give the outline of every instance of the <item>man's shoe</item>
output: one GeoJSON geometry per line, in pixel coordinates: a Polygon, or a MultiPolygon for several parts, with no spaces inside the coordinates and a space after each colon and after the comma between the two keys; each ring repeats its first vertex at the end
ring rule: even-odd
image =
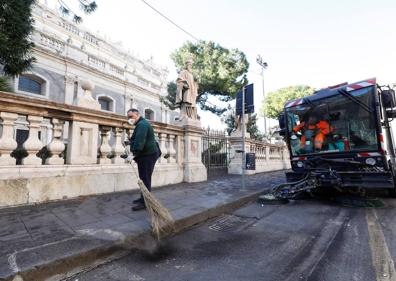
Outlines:
{"type": "Polygon", "coordinates": [[[141,210],[146,209],[146,206],[143,204],[138,204],[132,207],[133,212],[134,211],[138,211],[141,210]]]}
{"type": "Polygon", "coordinates": [[[143,199],[141,198],[139,198],[134,200],[133,199],[132,203],[135,204],[143,203],[143,199]]]}

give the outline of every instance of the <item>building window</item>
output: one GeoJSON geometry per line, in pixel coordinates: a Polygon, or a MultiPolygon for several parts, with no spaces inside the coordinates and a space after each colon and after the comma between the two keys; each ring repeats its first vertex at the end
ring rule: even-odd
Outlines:
{"type": "Polygon", "coordinates": [[[156,90],[160,90],[161,88],[161,87],[153,83],[151,83],[151,88],[155,89],[156,90]]]}
{"type": "Polygon", "coordinates": [[[139,83],[143,84],[143,85],[148,87],[150,85],[149,81],[148,81],[144,79],[139,77],[138,80],[139,83]]]}
{"type": "Polygon", "coordinates": [[[44,95],[44,87],[45,81],[42,79],[36,76],[32,75],[20,75],[18,81],[18,90],[21,91],[40,95],[44,95]]]}
{"type": "Polygon", "coordinates": [[[98,40],[92,35],[88,33],[85,33],[83,37],[85,37],[83,38],[93,44],[98,45],[98,40]]]}
{"type": "Polygon", "coordinates": [[[145,110],[145,119],[149,120],[154,121],[154,111],[148,108],[146,109],[145,110]]]}
{"type": "Polygon", "coordinates": [[[161,76],[161,72],[160,72],[157,70],[153,70],[153,74],[159,77],[161,76]]]}
{"type": "Polygon", "coordinates": [[[73,97],[73,101],[77,100],[78,94],[78,81],[76,81],[74,82],[73,97]]]}
{"type": "Polygon", "coordinates": [[[110,65],[110,70],[113,72],[123,76],[124,74],[124,70],[123,70],[120,68],[111,64],[110,65]]]}
{"type": "Polygon", "coordinates": [[[96,66],[104,68],[106,63],[104,61],[97,58],[93,56],[88,56],[88,62],[91,63],[96,66]]]}
{"type": "Polygon", "coordinates": [[[73,25],[65,22],[61,22],[63,23],[59,23],[62,27],[68,31],[73,33],[77,35],[79,35],[79,29],[73,25]]]}
{"type": "Polygon", "coordinates": [[[47,46],[57,51],[62,52],[65,48],[65,44],[62,42],[47,35],[41,34],[41,42],[42,44],[47,46]]]}
{"type": "Polygon", "coordinates": [[[98,101],[101,107],[101,110],[109,111],[114,112],[114,102],[110,97],[102,96],[100,97],[98,97],[98,101]]]}

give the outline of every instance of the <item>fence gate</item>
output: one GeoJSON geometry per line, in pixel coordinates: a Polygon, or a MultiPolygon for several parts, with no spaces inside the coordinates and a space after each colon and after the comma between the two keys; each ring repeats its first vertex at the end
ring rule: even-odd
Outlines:
{"type": "Polygon", "coordinates": [[[207,129],[204,134],[202,138],[202,147],[203,145],[202,154],[202,161],[205,166],[207,170],[208,177],[211,177],[221,175],[226,175],[228,171],[229,153],[229,143],[225,131],[219,131],[207,129]]]}

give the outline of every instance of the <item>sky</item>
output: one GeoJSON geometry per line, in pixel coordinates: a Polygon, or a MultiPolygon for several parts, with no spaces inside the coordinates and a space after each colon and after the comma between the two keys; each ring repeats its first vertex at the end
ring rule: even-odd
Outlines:
{"type": "MultiPolygon", "coordinates": [[[[330,1],[318,0],[199,0],[145,0],[150,4],[196,37],[203,40],[211,40],[227,48],[237,48],[245,53],[250,64],[248,76],[249,82],[254,83],[256,112],[259,112],[263,95],[261,68],[256,62],[256,58],[259,53],[268,66],[264,73],[264,87],[265,93],[271,92],[283,87],[302,84],[317,88],[325,87],[345,82],[354,82],[374,77],[382,84],[396,83],[396,1],[392,0],[334,0],[330,1]]],[[[144,59],[153,56],[156,63],[169,69],[169,82],[178,76],[170,54],[189,40],[194,40],[160,16],[140,0],[97,0],[98,10],[90,16],[85,16],[83,25],[115,42],[121,41],[123,46],[144,59]]],[[[210,114],[201,113],[204,126],[218,127],[222,126],[220,121],[210,114]]],[[[46,0],[50,6],[55,6],[58,0],[46,0]]],[[[62,0],[71,5],[78,0],[62,0]]],[[[264,124],[262,117],[258,123],[261,130],[264,124]]]]}

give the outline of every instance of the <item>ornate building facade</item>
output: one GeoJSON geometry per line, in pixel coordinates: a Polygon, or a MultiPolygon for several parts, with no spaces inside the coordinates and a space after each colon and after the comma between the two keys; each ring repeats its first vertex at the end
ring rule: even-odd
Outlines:
{"type": "Polygon", "coordinates": [[[61,17],[58,13],[41,4],[36,4],[33,10],[34,25],[35,29],[31,37],[35,45],[33,53],[36,61],[30,71],[15,78],[13,82],[14,90],[17,93],[68,104],[75,104],[78,97],[82,95],[81,82],[85,80],[91,81],[95,85],[93,96],[100,104],[102,110],[124,115],[129,108],[136,107],[147,119],[167,123],[171,123],[177,113],[168,109],[161,102],[160,96],[166,95],[166,80],[168,73],[166,69],[156,65],[152,60],[143,60],[131,54],[120,46],[107,41],[99,36],[95,35],[85,28],[61,17]]]}

